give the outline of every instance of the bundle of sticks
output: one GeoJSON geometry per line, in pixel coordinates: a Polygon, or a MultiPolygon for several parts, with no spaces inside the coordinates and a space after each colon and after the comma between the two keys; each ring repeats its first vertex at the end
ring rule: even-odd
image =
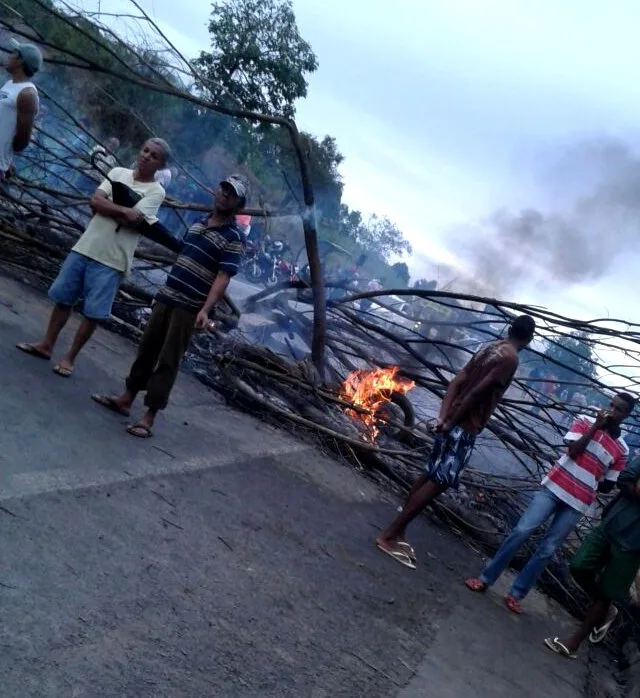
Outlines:
{"type": "MultiPolygon", "coordinates": [[[[640,326],[620,319],[577,320],[543,308],[465,294],[404,288],[362,293],[339,287],[326,303],[317,242],[313,191],[305,149],[295,124],[288,119],[250,112],[228,100],[219,105],[191,86],[208,84],[134,0],[126,19],[153,36],[156,55],[165,54],[173,75],[184,77],[184,86],[150,65],[141,49],[119,37],[100,13],[87,14],[66,4],[31,0],[38,12],[28,18],[6,8],[0,12],[0,28],[42,45],[49,65],[80,74],[105,75],[152,96],[163,95],[212,113],[285,130],[289,134],[299,167],[299,207],[280,211],[264,206],[245,211],[252,216],[301,215],[310,280],[290,282],[254,294],[241,308],[230,296],[216,314],[228,331],[198,335],[187,360],[192,372],[242,407],[298,431],[388,485],[403,489],[422,468],[433,441],[427,427],[452,377],[481,344],[499,337],[515,314],[532,314],[539,328],[538,338],[522,361],[518,376],[478,444],[478,455],[464,476],[464,492],[439,504],[439,513],[457,528],[491,550],[498,536],[515,518],[562,446],[562,436],[578,412],[590,412],[615,389],[640,392],[640,326]],[[413,420],[393,409],[375,417],[391,427],[374,440],[357,416],[368,408],[348,402],[342,388],[349,373],[396,366],[401,376],[416,383],[406,396],[414,413],[413,420]],[[97,50],[79,56],[51,29],[53,20],[79,34],[97,50]],[[116,66],[100,59],[121,49],[138,58],[116,66]],[[553,391],[548,390],[549,377],[533,377],[531,368],[542,364],[548,374],[557,374],[553,391]],[[577,393],[592,396],[592,405],[579,405],[570,399],[577,393]],[[577,337],[586,351],[579,351],[567,340],[577,337]],[[88,33],[87,22],[98,30],[88,33]]],[[[43,287],[53,279],[63,258],[84,229],[89,217],[87,178],[97,180],[87,153],[101,142],[100,136],[46,85],[38,85],[47,117],[37,125],[34,141],[19,162],[18,171],[0,193],[0,264],[43,287]]],[[[127,282],[119,290],[112,326],[135,339],[153,295],[153,284],[127,282]]],[[[175,259],[175,251],[144,243],[135,254],[142,277],[165,272],[175,259]]],[[[187,226],[188,212],[210,210],[210,204],[179,201],[179,197],[166,200],[178,236],[187,226]]],[[[196,187],[209,191],[200,174],[180,161],[179,153],[173,165],[196,187]]],[[[139,121],[141,117],[122,103],[122,112],[139,121]]],[[[566,585],[556,579],[554,590],[561,596],[566,585]]],[[[146,123],[147,135],[164,135],[146,123]]],[[[640,429],[636,418],[628,426],[640,429]]]]}

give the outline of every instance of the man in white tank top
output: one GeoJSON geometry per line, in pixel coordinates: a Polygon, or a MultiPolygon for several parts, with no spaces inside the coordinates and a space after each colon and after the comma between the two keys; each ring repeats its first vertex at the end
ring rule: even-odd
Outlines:
{"type": "Polygon", "coordinates": [[[11,51],[7,60],[6,69],[11,78],[0,90],[0,180],[4,179],[13,162],[14,154],[22,152],[29,144],[32,134],[34,121],[38,112],[39,102],[37,90],[31,79],[41,68],[43,61],[41,53],[36,46],[11,40],[10,45],[11,51]]]}

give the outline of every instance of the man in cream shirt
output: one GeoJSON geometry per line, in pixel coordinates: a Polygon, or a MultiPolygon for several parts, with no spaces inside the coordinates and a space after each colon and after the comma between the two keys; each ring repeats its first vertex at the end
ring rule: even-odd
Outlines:
{"type": "Polygon", "coordinates": [[[44,338],[38,343],[20,343],[17,348],[35,357],[50,360],[59,334],[69,319],[73,307],[81,298],[83,319],[67,354],[53,369],[59,376],[68,377],[72,374],[76,357],[93,333],[99,321],[109,318],[119,285],[131,266],[139,237],[136,227],[145,219],[153,224],[165,195],[164,188],[154,180],[155,173],[166,165],[170,152],[167,143],[161,139],[152,138],[143,145],[138,155],[135,169],[113,168],[89,201],[94,215],[85,231],[66,259],[49,291],[49,297],[55,303],[44,338]],[[112,201],[112,183],[118,180],[143,197],[132,209],[118,205],[112,201]]]}

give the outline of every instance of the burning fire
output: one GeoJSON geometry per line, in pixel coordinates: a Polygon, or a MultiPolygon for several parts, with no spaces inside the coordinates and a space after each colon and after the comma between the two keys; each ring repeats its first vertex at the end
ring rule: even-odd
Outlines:
{"type": "Polygon", "coordinates": [[[341,390],[341,397],[366,412],[362,412],[351,409],[345,410],[350,417],[361,420],[367,428],[370,440],[374,441],[380,431],[376,425],[379,419],[379,412],[384,405],[390,402],[393,393],[405,394],[415,386],[415,382],[409,379],[397,377],[398,367],[393,367],[370,370],[356,370],[351,372],[343,384],[341,390]]]}

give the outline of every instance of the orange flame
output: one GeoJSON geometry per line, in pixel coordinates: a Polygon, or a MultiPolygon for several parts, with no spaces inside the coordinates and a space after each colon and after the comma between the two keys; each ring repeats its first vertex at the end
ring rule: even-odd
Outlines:
{"type": "Polygon", "coordinates": [[[352,418],[361,420],[367,428],[370,440],[374,441],[379,432],[377,424],[379,418],[378,413],[384,404],[391,402],[391,393],[398,393],[405,394],[415,386],[415,382],[409,379],[397,377],[398,367],[393,367],[368,370],[355,370],[350,373],[341,388],[341,397],[350,402],[356,407],[367,411],[363,412],[350,409],[346,410],[347,414],[352,418]]]}

